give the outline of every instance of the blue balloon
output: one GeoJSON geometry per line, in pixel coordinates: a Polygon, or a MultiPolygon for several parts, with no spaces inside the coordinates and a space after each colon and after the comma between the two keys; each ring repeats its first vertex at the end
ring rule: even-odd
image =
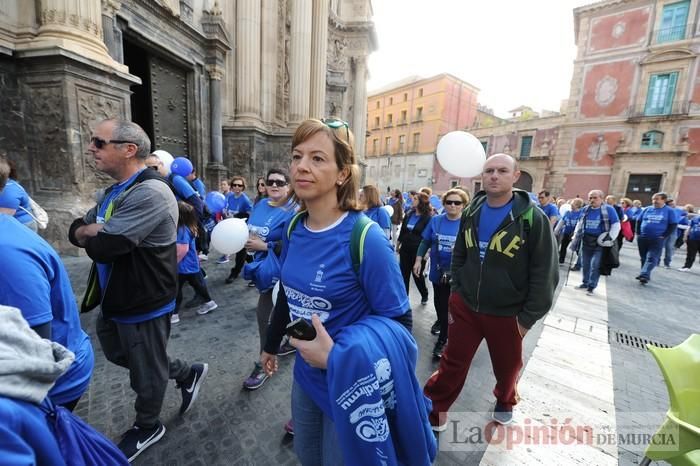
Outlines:
{"type": "Polygon", "coordinates": [[[430,198],[430,203],[433,208],[437,211],[442,211],[440,210],[444,207],[443,206],[440,199],[437,195],[433,194],[430,198]]]}
{"type": "Polygon", "coordinates": [[[172,173],[180,176],[185,177],[189,176],[193,171],[193,166],[190,160],[184,157],[178,157],[173,160],[170,169],[172,173]]]}
{"type": "Polygon", "coordinates": [[[226,204],[226,200],[225,196],[221,193],[216,191],[212,191],[207,194],[205,198],[205,202],[210,212],[215,214],[221,212],[224,208],[226,204]]]}

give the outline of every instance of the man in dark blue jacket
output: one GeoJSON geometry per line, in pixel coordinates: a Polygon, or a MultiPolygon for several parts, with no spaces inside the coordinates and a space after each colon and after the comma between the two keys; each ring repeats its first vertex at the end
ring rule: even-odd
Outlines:
{"type": "Polygon", "coordinates": [[[138,125],[124,120],[104,120],[95,127],[88,150],[94,158],[96,168],[117,180],[85,216],[74,221],[69,232],[69,239],[74,245],[84,248],[94,262],[82,310],[88,310],[100,304],[101,313],[97,320],[97,332],[106,359],[129,370],[131,386],[137,394],[135,406],[137,414],[134,426],[126,432],[119,445],[130,461],[163,436],[166,430],[159,419],[168,379],[176,380],[182,393],[181,415],[191,407],[207,374],[208,364],[188,364],[178,359],[169,359],[166,350],[170,329],[170,316],[175,307],[177,283],[176,236],[178,208],[171,188],[155,170],[146,170],[144,162],[150,152],[150,139],[138,125]]]}

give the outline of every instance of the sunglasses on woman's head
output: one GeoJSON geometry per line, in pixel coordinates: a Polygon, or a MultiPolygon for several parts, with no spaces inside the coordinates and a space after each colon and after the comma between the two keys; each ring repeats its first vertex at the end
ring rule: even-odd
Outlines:
{"type": "Polygon", "coordinates": [[[282,187],[286,186],[288,184],[287,181],[283,180],[273,179],[271,179],[266,181],[266,186],[271,187],[273,186],[282,187]]]}
{"type": "Polygon", "coordinates": [[[446,205],[450,205],[459,206],[463,204],[464,203],[460,200],[447,200],[443,203],[446,205]]]}
{"type": "Polygon", "coordinates": [[[346,142],[350,143],[349,132],[349,124],[343,120],[332,118],[327,119],[323,118],[325,119],[321,119],[321,122],[327,126],[332,129],[337,129],[345,126],[346,132],[346,142]]]}

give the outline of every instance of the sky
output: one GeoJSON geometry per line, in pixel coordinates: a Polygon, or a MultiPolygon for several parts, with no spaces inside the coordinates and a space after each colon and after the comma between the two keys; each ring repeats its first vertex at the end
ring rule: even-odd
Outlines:
{"type": "Polygon", "coordinates": [[[427,78],[444,72],[450,73],[480,89],[478,102],[493,109],[498,116],[507,116],[507,111],[525,104],[537,111],[544,109],[559,111],[561,102],[568,97],[575,55],[573,9],[594,2],[590,0],[372,0],[378,48],[369,58],[370,79],[367,86],[369,92],[409,76],[416,75],[427,78]]]}

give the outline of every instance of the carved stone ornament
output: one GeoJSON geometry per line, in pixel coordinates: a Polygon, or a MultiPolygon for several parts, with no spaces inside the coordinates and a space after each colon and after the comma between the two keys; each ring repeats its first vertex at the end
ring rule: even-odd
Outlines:
{"type": "Polygon", "coordinates": [[[608,152],[608,145],[605,139],[599,140],[601,141],[595,140],[589,146],[587,155],[589,159],[596,162],[601,160],[608,152]]]}
{"type": "Polygon", "coordinates": [[[613,26],[612,33],[612,37],[616,39],[620,38],[624,33],[626,29],[626,25],[624,22],[620,21],[613,26]]]}
{"type": "MultiPolygon", "coordinates": [[[[121,101],[81,89],[78,92],[78,110],[80,126],[81,142],[81,150],[82,154],[87,154],[87,150],[94,127],[101,121],[105,119],[123,117],[124,113],[124,103],[121,101]]],[[[97,171],[94,164],[94,159],[88,155],[84,155],[83,159],[83,170],[84,176],[89,177],[94,176],[106,182],[110,178],[102,173],[97,171]]]]}
{"type": "Polygon", "coordinates": [[[618,87],[618,81],[616,78],[609,76],[605,76],[596,84],[595,100],[598,105],[602,107],[607,106],[614,101],[618,87]]]}

